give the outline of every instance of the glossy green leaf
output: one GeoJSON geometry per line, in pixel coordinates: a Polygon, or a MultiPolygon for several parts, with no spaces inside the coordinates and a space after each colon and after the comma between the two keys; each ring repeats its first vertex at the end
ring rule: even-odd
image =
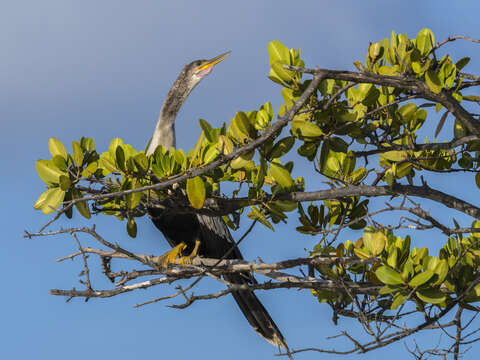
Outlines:
{"type": "Polygon", "coordinates": [[[196,177],[187,179],[187,184],[186,189],[188,198],[192,206],[197,209],[201,209],[203,207],[206,196],[206,188],[203,179],[198,176],[196,177]]]}
{"type": "Polygon", "coordinates": [[[469,57],[465,57],[456,62],[456,64],[455,64],[458,71],[462,70],[470,61],[470,59],[469,57]]]}
{"type": "Polygon", "coordinates": [[[354,248],[354,251],[355,255],[361,259],[368,259],[372,257],[372,254],[367,250],[366,249],[354,248]]]}
{"type": "Polygon", "coordinates": [[[396,293],[394,297],[394,301],[392,303],[390,308],[391,310],[395,310],[400,306],[407,300],[407,296],[403,294],[399,293],[396,293]]]}
{"type": "Polygon", "coordinates": [[[117,168],[113,159],[112,158],[111,154],[108,152],[104,152],[100,157],[99,161],[98,166],[104,170],[103,174],[106,175],[109,173],[117,170],[117,168]]]}
{"type": "Polygon", "coordinates": [[[386,237],[384,233],[380,230],[370,226],[364,229],[363,236],[363,241],[366,247],[373,256],[376,256],[382,252],[385,246],[386,241],[386,237]]]}
{"type": "Polygon", "coordinates": [[[434,41],[434,37],[433,33],[430,29],[424,28],[418,34],[416,38],[416,47],[420,52],[423,56],[424,56],[428,55],[433,48],[435,43],[434,41]]]}
{"type": "Polygon", "coordinates": [[[268,52],[270,56],[269,60],[271,66],[274,62],[279,61],[285,64],[290,65],[290,56],[289,49],[279,41],[271,41],[268,45],[268,52]]]}
{"type": "Polygon", "coordinates": [[[280,140],[275,144],[271,150],[268,155],[270,159],[279,158],[289,152],[293,146],[295,142],[295,138],[291,136],[284,138],[280,140]]]}
{"type": "Polygon", "coordinates": [[[48,189],[48,190],[41,194],[35,203],[34,206],[35,209],[41,209],[42,213],[49,214],[55,211],[59,208],[62,203],[65,196],[65,192],[58,187],[48,189]]]}
{"type": "Polygon", "coordinates": [[[439,285],[443,283],[448,274],[449,270],[448,261],[444,259],[441,259],[436,266],[433,271],[438,275],[438,279],[432,284],[434,285],[439,285]]]}
{"type": "Polygon", "coordinates": [[[253,158],[254,152],[255,151],[251,151],[249,152],[243,153],[242,155],[236,158],[230,162],[230,166],[235,170],[240,169],[253,169],[255,166],[254,162],[250,160],[253,158]]]}
{"type": "Polygon", "coordinates": [[[81,167],[83,164],[83,151],[80,144],[76,141],[72,141],[73,157],[74,162],[77,167],[81,167]]]}
{"type": "Polygon", "coordinates": [[[65,148],[65,147],[59,139],[53,137],[51,138],[50,138],[48,143],[50,154],[51,152],[52,157],[58,155],[62,157],[66,160],[67,160],[68,154],[65,148]]]}
{"type": "Polygon", "coordinates": [[[438,289],[434,288],[427,288],[423,289],[420,289],[416,291],[416,295],[423,301],[426,303],[436,304],[440,304],[446,301],[446,295],[438,289]]]}
{"type": "Polygon", "coordinates": [[[109,147],[109,151],[113,157],[114,155],[115,157],[115,153],[118,146],[123,146],[124,144],[123,140],[120,138],[115,138],[110,142],[109,147]]]}
{"type": "Polygon", "coordinates": [[[353,184],[357,184],[361,182],[365,177],[367,173],[367,172],[366,168],[359,168],[355,170],[350,174],[351,183],[352,182],[353,184]]]}
{"type": "MultiPolygon", "coordinates": [[[[83,201],[79,202],[76,202],[75,205],[76,208],[81,215],[86,218],[89,219],[91,218],[91,214],[87,201],[83,201]]],[[[72,198],[74,199],[78,199],[82,197],[82,194],[76,188],[72,188],[72,198]]]]}
{"type": "Polygon", "coordinates": [[[80,142],[81,148],[88,152],[92,152],[94,150],[95,146],[94,140],[90,138],[86,137],[82,137],[80,142]]]}
{"type": "Polygon", "coordinates": [[[49,160],[41,159],[36,162],[36,169],[39,176],[46,184],[58,183],[60,175],[65,175],[66,173],[61,171],[56,167],[54,163],[49,160]]]}
{"type": "Polygon", "coordinates": [[[268,171],[268,175],[272,177],[275,181],[283,187],[286,188],[290,188],[294,183],[291,177],[290,173],[285,167],[280,164],[272,162],[268,171]]]}
{"type": "Polygon", "coordinates": [[[130,237],[135,238],[137,234],[137,225],[134,219],[135,218],[132,218],[128,219],[126,227],[127,232],[130,237]]]}
{"type": "Polygon", "coordinates": [[[428,70],[425,74],[425,80],[428,87],[433,93],[438,94],[440,93],[443,87],[437,74],[432,70],[428,70]]]}
{"type": "Polygon", "coordinates": [[[415,115],[417,110],[417,108],[416,104],[412,103],[408,103],[404,105],[398,110],[398,111],[401,116],[404,123],[406,123],[412,120],[412,119],[415,115]]]}
{"type": "Polygon", "coordinates": [[[386,295],[399,290],[399,287],[397,286],[384,285],[379,291],[379,295],[386,295]]]}
{"type": "Polygon", "coordinates": [[[250,206],[251,210],[251,212],[247,216],[253,220],[257,220],[258,221],[267,227],[271,230],[274,231],[274,228],[263,213],[255,206],[250,206]]]}
{"type": "Polygon", "coordinates": [[[72,184],[69,177],[64,175],[61,175],[59,178],[59,183],[60,187],[63,191],[67,191],[71,186],[72,184]]]}
{"type": "Polygon", "coordinates": [[[397,268],[398,264],[399,253],[399,249],[395,246],[390,246],[387,260],[387,264],[391,267],[393,268],[397,268]]]}
{"type": "Polygon", "coordinates": [[[403,284],[404,282],[401,276],[398,272],[391,268],[387,266],[380,266],[375,272],[375,274],[380,281],[385,284],[390,285],[396,285],[403,284]]]}
{"type": "Polygon", "coordinates": [[[274,62],[270,65],[275,75],[283,81],[287,83],[293,82],[295,78],[294,76],[294,72],[289,70],[285,69],[282,62],[276,61],[278,62],[274,62]]]}
{"type": "Polygon", "coordinates": [[[205,120],[203,119],[199,119],[199,122],[200,126],[204,132],[206,138],[209,142],[213,142],[216,141],[214,134],[214,130],[210,124],[205,120]]]}
{"type": "Polygon", "coordinates": [[[123,146],[117,146],[117,147],[115,150],[115,161],[116,165],[120,170],[124,171],[126,170],[126,166],[125,161],[126,160],[125,153],[122,147],[123,146]]]}
{"type": "Polygon", "coordinates": [[[306,137],[318,137],[324,135],[324,133],[319,126],[311,122],[303,120],[297,120],[295,119],[291,124],[291,130],[294,135],[301,138],[306,137]]]}
{"type": "Polygon", "coordinates": [[[435,273],[431,270],[424,270],[426,271],[420,273],[416,275],[409,281],[409,285],[413,287],[417,287],[422,285],[429,281],[433,276],[435,273]]]}
{"type": "Polygon", "coordinates": [[[66,171],[68,166],[66,161],[63,157],[59,155],[54,155],[56,156],[52,157],[51,162],[55,165],[57,169],[63,172],[65,172],[66,171]]]}

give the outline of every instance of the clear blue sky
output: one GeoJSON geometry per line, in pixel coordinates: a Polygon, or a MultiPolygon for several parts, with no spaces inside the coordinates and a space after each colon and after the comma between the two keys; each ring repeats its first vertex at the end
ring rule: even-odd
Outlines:
{"type": "MultiPolygon", "coordinates": [[[[165,287],[104,300],[93,299],[86,303],[77,299],[66,304],[62,298],[49,296],[48,289],[79,287],[77,275],[81,269],[80,261],[54,265],[54,260],[77,248],[72,239],[65,237],[26,240],[22,238],[23,229],[36,230],[48,219],[31,207],[43,186],[34,169],[34,160],[48,157],[47,139],[53,135],[67,144],[81,136],[92,136],[101,152],[113,137],[119,137],[141,149],[152,132],[163,98],[182,67],[194,59],[211,57],[230,49],[233,54],[195,89],[182,110],[177,123],[178,147],[189,148],[199,134],[197,118],[204,118],[216,125],[228,120],[238,110],[254,109],[268,100],[279,106],[281,99],[279,87],[266,78],[268,67],[267,43],[277,39],[290,47],[300,47],[307,65],[350,70],[354,60],[364,60],[368,43],[389,36],[392,29],[413,36],[423,27],[431,28],[439,41],[450,35],[464,34],[479,38],[478,16],[480,8],[477,1],[294,1],[126,1],[18,0],[3,2],[0,17],[0,142],[2,203],[1,207],[2,239],[0,243],[2,283],[0,339],[0,357],[4,359],[78,359],[107,357],[113,359],[154,358],[272,359],[275,349],[254,333],[229,296],[212,302],[200,302],[185,310],[174,310],[159,304],[133,310],[133,304],[173,291],[165,287]]],[[[259,293],[292,347],[334,346],[325,338],[355,324],[344,319],[335,328],[328,307],[317,303],[308,293],[291,290],[259,293]]],[[[266,261],[303,256],[318,240],[296,234],[285,225],[273,233],[260,228],[241,245],[244,255],[248,260],[259,256],[266,261]]],[[[138,239],[127,238],[122,222],[93,219],[104,236],[134,250],[158,254],[167,250],[167,244],[148,221],[140,221],[138,239]]],[[[457,57],[473,55],[469,72],[480,74],[480,47],[462,41],[450,47],[457,57]]],[[[388,355],[390,359],[403,359],[404,345],[398,344],[360,358],[371,359],[388,355]]],[[[298,359],[330,358],[311,353],[299,355],[298,359]]],[[[104,279],[94,278],[94,286],[108,286],[104,279]]],[[[470,180],[466,186],[472,194],[478,191],[470,180]]],[[[86,223],[76,216],[73,224],[86,223]]],[[[63,221],[52,228],[70,225],[63,221]]],[[[207,280],[205,289],[214,289],[207,280]]]]}

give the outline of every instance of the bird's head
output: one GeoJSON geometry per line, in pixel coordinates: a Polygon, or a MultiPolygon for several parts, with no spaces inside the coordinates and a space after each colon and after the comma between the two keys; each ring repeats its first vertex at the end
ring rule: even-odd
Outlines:
{"type": "Polygon", "coordinates": [[[189,81],[193,82],[193,87],[212,71],[214,66],[228,57],[230,53],[230,50],[213,58],[208,60],[197,60],[187,65],[184,69],[185,74],[187,78],[192,79],[189,81]]]}

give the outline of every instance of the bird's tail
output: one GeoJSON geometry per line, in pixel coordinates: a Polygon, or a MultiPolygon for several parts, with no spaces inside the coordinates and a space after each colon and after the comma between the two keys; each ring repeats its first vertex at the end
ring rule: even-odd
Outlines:
{"type": "MultiPolygon", "coordinates": [[[[288,346],[286,341],[282,334],[261,302],[251,290],[233,291],[232,294],[234,298],[247,320],[257,333],[273,345],[280,347],[288,351],[288,346]]],[[[225,276],[226,280],[235,284],[247,284],[249,281],[241,274],[230,274],[225,276]]]]}

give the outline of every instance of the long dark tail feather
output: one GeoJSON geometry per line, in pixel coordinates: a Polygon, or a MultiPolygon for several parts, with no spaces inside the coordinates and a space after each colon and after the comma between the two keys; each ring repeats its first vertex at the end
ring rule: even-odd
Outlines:
{"type": "MultiPolygon", "coordinates": [[[[263,305],[253,292],[249,290],[243,291],[235,291],[231,293],[246,318],[255,331],[267,341],[276,346],[283,348],[288,351],[288,346],[284,337],[263,305]]],[[[240,275],[233,275],[226,275],[225,277],[227,281],[238,284],[247,283],[247,280],[240,275]]]]}

